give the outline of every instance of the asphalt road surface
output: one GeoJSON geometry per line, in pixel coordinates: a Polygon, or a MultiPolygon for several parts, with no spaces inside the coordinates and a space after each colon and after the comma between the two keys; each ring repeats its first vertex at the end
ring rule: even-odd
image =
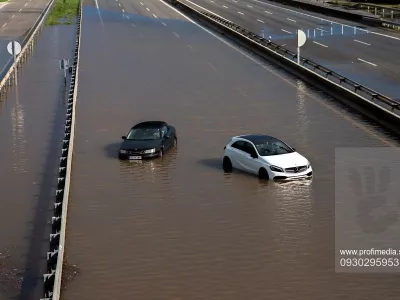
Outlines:
{"type": "Polygon", "coordinates": [[[8,43],[12,40],[16,40],[21,43],[25,35],[34,24],[46,6],[49,2],[49,0],[15,0],[11,2],[0,3],[0,71],[3,69],[11,57],[6,48],[8,43]]]}
{"type": "Polygon", "coordinates": [[[400,82],[400,58],[398,49],[400,49],[400,35],[370,28],[363,25],[326,17],[322,15],[310,14],[303,10],[297,11],[293,8],[282,7],[275,4],[256,0],[184,0],[184,4],[189,4],[193,7],[199,9],[203,8],[246,28],[295,52],[297,48],[297,30],[302,29],[309,39],[301,49],[301,55],[371,88],[390,97],[400,100],[400,91],[398,87],[400,82]]]}
{"type": "Polygon", "coordinates": [[[364,147],[399,145],[396,141],[371,124],[339,105],[322,92],[313,89],[294,77],[259,61],[194,24],[159,0],[89,0],[84,2],[75,148],[67,232],[66,258],[69,265],[74,265],[78,275],[74,280],[64,281],[62,299],[106,300],[111,299],[161,300],[180,299],[242,299],[301,300],[371,299],[397,300],[400,292],[397,275],[335,274],[333,270],[334,244],[334,152],[336,147],[364,147]],[[282,138],[311,160],[316,173],[314,180],[288,183],[260,182],[256,177],[236,172],[225,176],[221,168],[222,148],[232,135],[261,132],[282,138]],[[149,120],[166,120],[177,127],[179,147],[160,159],[134,163],[119,161],[117,155],[122,137],[134,123],[149,120]]]}
{"type": "Polygon", "coordinates": [[[0,99],[0,137],[1,141],[0,154],[0,300],[37,300],[43,296],[43,275],[46,265],[46,255],[49,245],[49,226],[52,215],[51,207],[54,200],[65,119],[66,104],[64,98],[64,83],[63,74],[59,67],[59,59],[66,58],[71,59],[75,42],[76,26],[64,26],[60,27],[48,27],[43,29],[36,43],[35,51],[26,64],[19,70],[18,89],[12,88],[4,98],[0,99]]]}

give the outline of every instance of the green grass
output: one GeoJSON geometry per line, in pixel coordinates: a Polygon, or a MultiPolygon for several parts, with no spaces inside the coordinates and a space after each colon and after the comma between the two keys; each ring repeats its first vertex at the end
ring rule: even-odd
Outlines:
{"type": "Polygon", "coordinates": [[[0,2],[8,2],[8,0],[0,0],[0,2]]]}
{"type": "Polygon", "coordinates": [[[60,25],[65,24],[65,25],[74,23],[76,16],[77,18],[80,0],[56,0],[52,10],[46,21],[46,25],[60,25]]]}

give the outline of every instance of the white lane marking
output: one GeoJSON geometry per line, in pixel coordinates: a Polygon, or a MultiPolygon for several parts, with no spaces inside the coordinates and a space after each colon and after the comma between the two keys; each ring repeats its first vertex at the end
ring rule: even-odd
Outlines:
{"type": "Polygon", "coordinates": [[[237,3],[237,0],[233,0],[233,2],[237,3]]]}
{"type": "Polygon", "coordinates": [[[254,8],[250,5],[246,5],[247,7],[252,8],[254,8]]]}
{"type": "Polygon", "coordinates": [[[282,47],[285,47],[286,45],[287,44],[283,44],[282,47]]]}
{"type": "Polygon", "coordinates": [[[11,17],[14,18],[16,16],[14,15],[11,17]]]}
{"type": "Polygon", "coordinates": [[[121,4],[119,3],[118,4],[121,8],[121,4]]]}
{"type": "Polygon", "coordinates": [[[356,58],[360,61],[366,63],[375,67],[377,67],[377,65],[371,62],[364,60],[360,58],[356,58]]]}
{"type": "Polygon", "coordinates": [[[177,33],[173,32],[176,37],[179,38],[179,35],[177,33]]]}
{"type": "Polygon", "coordinates": [[[8,24],[6,23],[1,26],[4,27],[8,24]]]}
{"type": "Polygon", "coordinates": [[[370,46],[371,46],[371,44],[358,40],[354,39],[355,43],[356,42],[370,46]]]}
{"type": "Polygon", "coordinates": [[[296,24],[296,21],[292,19],[288,18],[286,19],[292,22],[295,22],[296,24]]]}
{"type": "Polygon", "coordinates": [[[221,7],[227,8],[228,8],[228,7],[224,5],[221,7]]]}
{"type": "MultiPolygon", "coordinates": [[[[158,0],[163,4],[173,10],[178,14],[182,16],[186,19],[200,28],[232,49],[236,51],[244,56],[265,70],[276,76],[289,85],[297,89],[297,85],[270,68],[269,68],[263,63],[246,53],[241,50],[231,43],[218,36],[214,33],[197,23],[174,7],[167,3],[163,0],[158,0]]],[[[373,137],[385,144],[391,147],[397,147],[397,144],[392,142],[389,140],[382,137],[361,123],[355,120],[353,116],[347,116],[341,111],[337,109],[333,106],[324,101],[319,99],[311,93],[308,93],[308,96],[321,105],[332,112],[340,116],[354,126],[362,130],[373,137]]],[[[188,0],[185,1],[195,4],[188,0]]]]}
{"type": "Polygon", "coordinates": [[[131,23],[132,27],[136,27],[136,26],[133,22],[132,25],[131,23]]]}
{"type": "Polygon", "coordinates": [[[272,15],[273,13],[268,11],[264,11],[265,13],[270,14],[272,15]]]}
{"type": "Polygon", "coordinates": [[[259,19],[257,19],[258,22],[265,23],[265,22],[259,19]]]}
{"type": "Polygon", "coordinates": [[[123,8],[122,10],[123,14],[125,11],[123,8]]]}
{"type": "MultiPolygon", "coordinates": [[[[231,22],[232,21],[228,20],[225,18],[217,14],[216,13],[209,10],[189,0],[186,0],[186,2],[187,2],[195,6],[196,6],[201,9],[208,12],[213,14],[224,20],[231,22]]],[[[163,0],[158,0],[161,1],[163,0]]]]}
{"type": "Polygon", "coordinates": [[[214,3],[214,1],[212,0],[209,1],[212,3],[214,3]]]}
{"type": "Polygon", "coordinates": [[[238,11],[238,14],[244,15],[244,13],[238,11]]]}
{"type": "Polygon", "coordinates": [[[148,11],[150,11],[150,9],[148,8],[145,9],[148,11]]]}
{"type": "Polygon", "coordinates": [[[160,22],[165,26],[167,26],[164,22],[160,22]]]}
{"type": "Polygon", "coordinates": [[[154,14],[153,14],[154,18],[159,18],[154,14]]]}
{"type": "Polygon", "coordinates": [[[323,47],[328,48],[328,46],[314,41],[312,42],[318,45],[323,47]]]}
{"type": "MultiPolygon", "coordinates": [[[[331,20],[318,17],[304,13],[294,10],[267,3],[262,1],[256,0],[250,0],[254,2],[255,2],[272,7],[288,11],[305,16],[323,21],[331,22],[332,23],[345,26],[350,28],[354,28],[354,26],[349,25],[341,23],[336,22],[331,20]]],[[[400,38],[384,34],[359,28],[358,29],[358,30],[377,35],[393,39],[398,40],[400,41],[400,38]]]]}
{"type": "Polygon", "coordinates": [[[140,3],[143,7],[144,4],[141,2],[140,3]]]}
{"type": "MultiPolygon", "coordinates": [[[[23,11],[21,10],[23,9],[19,9],[19,12],[23,11]]],[[[97,0],[96,0],[96,4],[97,2],[97,0]]]]}
{"type": "Polygon", "coordinates": [[[280,30],[284,32],[286,33],[291,34],[292,34],[292,32],[282,29],[280,30]]]}
{"type": "Polygon", "coordinates": [[[24,7],[25,6],[26,7],[28,3],[25,3],[24,7]]]}

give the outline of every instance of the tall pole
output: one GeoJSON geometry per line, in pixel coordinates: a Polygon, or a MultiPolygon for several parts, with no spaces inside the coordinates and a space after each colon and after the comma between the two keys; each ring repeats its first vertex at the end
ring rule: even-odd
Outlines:
{"type": "Polygon", "coordinates": [[[15,84],[17,87],[18,83],[18,81],[17,77],[18,79],[17,68],[17,57],[16,52],[15,41],[13,41],[12,44],[12,49],[14,60],[14,68],[15,84]]]}

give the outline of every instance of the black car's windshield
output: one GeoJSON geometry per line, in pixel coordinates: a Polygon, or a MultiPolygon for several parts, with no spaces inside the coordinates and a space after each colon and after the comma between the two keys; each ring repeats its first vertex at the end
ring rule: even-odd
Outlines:
{"type": "Polygon", "coordinates": [[[256,145],[257,150],[261,156],[268,156],[286,154],[294,152],[295,151],[281,141],[277,140],[270,140],[259,143],[254,144],[256,145]]]}
{"type": "Polygon", "coordinates": [[[160,132],[159,128],[135,128],[137,129],[132,129],[129,133],[127,137],[127,140],[155,140],[160,139],[160,132]]]}

